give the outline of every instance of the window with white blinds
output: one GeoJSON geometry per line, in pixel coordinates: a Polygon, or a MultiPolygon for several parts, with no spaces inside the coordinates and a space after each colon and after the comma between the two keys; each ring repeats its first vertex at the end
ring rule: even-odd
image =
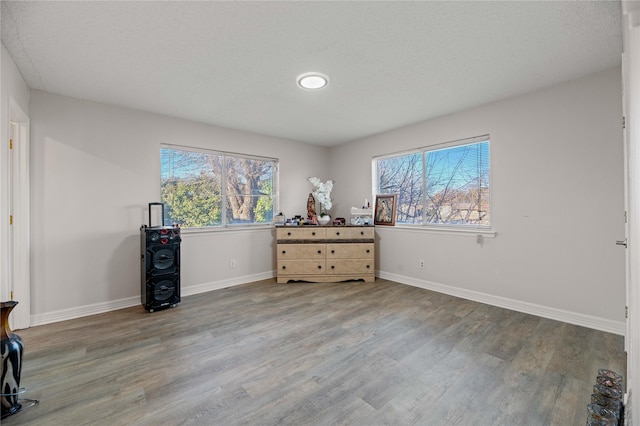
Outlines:
{"type": "Polygon", "coordinates": [[[490,137],[486,135],[415,150],[399,154],[394,154],[374,159],[374,167],[377,180],[376,194],[397,194],[396,224],[487,228],[491,227],[490,202],[490,137]]]}

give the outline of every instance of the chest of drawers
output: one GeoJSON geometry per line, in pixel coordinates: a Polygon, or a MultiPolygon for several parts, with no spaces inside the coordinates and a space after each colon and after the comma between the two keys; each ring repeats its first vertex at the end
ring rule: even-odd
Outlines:
{"type": "Polygon", "coordinates": [[[316,282],[335,282],[351,280],[363,280],[367,282],[375,282],[375,272],[374,227],[370,226],[304,226],[300,227],[280,226],[276,228],[277,236],[276,258],[277,262],[277,283],[284,283],[294,280],[316,282]]]}

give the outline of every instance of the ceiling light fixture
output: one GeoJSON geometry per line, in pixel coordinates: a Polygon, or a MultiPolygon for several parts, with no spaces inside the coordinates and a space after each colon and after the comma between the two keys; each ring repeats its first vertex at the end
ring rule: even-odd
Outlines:
{"type": "Polygon", "coordinates": [[[316,72],[307,72],[309,73],[304,73],[298,76],[296,81],[299,87],[308,90],[318,90],[323,88],[327,86],[329,82],[329,77],[324,74],[316,72]]]}

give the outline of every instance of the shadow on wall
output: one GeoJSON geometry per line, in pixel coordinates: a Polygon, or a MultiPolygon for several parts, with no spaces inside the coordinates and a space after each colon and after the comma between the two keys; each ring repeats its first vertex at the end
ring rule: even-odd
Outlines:
{"type": "Polygon", "coordinates": [[[139,296],[140,290],[140,281],[141,277],[140,266],[141,251],[140,246],[140,238],[139,234],[125,236],[113,251],[107,265],[107,281],[108,285],[107,294],[107,300],[116,300],[130,297],[139,296]]]}

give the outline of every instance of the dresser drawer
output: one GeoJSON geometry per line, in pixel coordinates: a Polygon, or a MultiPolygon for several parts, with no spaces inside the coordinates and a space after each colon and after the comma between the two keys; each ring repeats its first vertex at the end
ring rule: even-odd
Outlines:
{"type": "Polygon", "coordinates": [[[308,275],[325,274],[325,260],[277,260],[278,275],[308,275]]]}
{"type": "Polygon", "coordinates": [[[326,255],[327,259],[374,259],[374,243],[331,243],[326,245],[326,255]]]}
{"type": "Polygon", "coordinates": [[[346,239],[349,237],[348,228],[346,227],[332,227],[327,229],[326,230],[326,239],[331,240],[342,239],[346,239]]]}
{"type": "Polygon", "coordinates": [[[374,227],[334,227],[326,229],[326,238],[330,240],[345,240],[368,239],[374,239],[374,227]]]}
{"type": "Polygon", "coordinates": [[[281,227],[277,228],[277,240],[320,240],[325,239],[325,228],[317,227],[295,227],[281,227]]]}
{"type": "Polygon", "coordinates": [[[348,235],[350,239],[369,239],[374,240],[374,227],[349,227],[347,229],[348,235]]]}
{"type": "Polygon", "coordinates": [[[325,244],[277,244],[277,260],[302,260],[306,259],[311,260],[320,259],[325,260],[325,244]]]}
{"type": "Polygon", "coordinates": [[[326,271],[327,274],[338,274],[342,275],[347,274],[374,274],[374,263],[373,259],[337,259],[335,260],[327,260],[326,271]]]}

